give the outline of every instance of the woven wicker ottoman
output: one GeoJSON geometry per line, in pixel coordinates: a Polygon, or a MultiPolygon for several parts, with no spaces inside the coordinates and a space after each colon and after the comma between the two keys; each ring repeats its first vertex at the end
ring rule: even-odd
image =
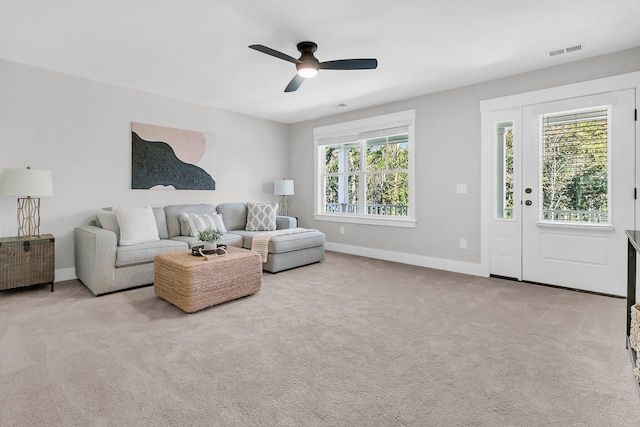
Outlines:
{"type": "Polygon", "coordinates": [[[262,264],[260,254],[247,250],[228,246],[228,254],[207,261],[200,257],[192,256],[190,251],[162,253],[154,257],[154,290],[156,295],[178,307],[185,312],[190,313],[224,302],[256,293],[260,290],[262,282],[262,264]]]}

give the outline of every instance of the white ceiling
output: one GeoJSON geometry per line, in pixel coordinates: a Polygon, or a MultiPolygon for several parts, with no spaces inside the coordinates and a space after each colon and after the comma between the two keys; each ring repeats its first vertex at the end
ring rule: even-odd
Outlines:
{"type": "Polygon", "coordinates": [[[286,123],[293,123],[556,65],[640,45],[640,0],[270,0],[0,0],[0,58],[286,123]],[[296,42],[312,40],[319,46],[315,56],[320,60],[376,57],[380,63],[376,70],[345,71],[321,70],[317,77],[306,81],[296,93],[282,92],[295,73],[295,65],[247,48],[251,44],[262,44],[297,58],[296,42]],[[548,51],[582,43],[582,51],[550,57],[548,51]]]}

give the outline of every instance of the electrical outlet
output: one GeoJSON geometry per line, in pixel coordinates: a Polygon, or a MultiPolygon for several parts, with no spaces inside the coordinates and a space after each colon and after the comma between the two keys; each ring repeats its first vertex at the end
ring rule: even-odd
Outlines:
{"type": "Polygon", "coordinates": [[[460,239],[460,249],[465,249],[466,251],[467,247],[467,240],[465,239],[460,239]]]}
{"type": "Polygon", "coordinates": [[[340,229],[340,234],[343,235],[345,234],[345,227],[341,226],[340,229]]]}

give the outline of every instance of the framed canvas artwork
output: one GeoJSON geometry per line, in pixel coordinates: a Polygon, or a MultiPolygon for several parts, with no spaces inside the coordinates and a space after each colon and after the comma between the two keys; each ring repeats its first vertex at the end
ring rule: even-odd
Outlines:
{"type": "Polygon", "coordinates": [[[216,190],[216,183],[214,175],[215,166],[214,139],[212,134],[132,122],[131,126],[132,136],[132,189],[204,190],[216,190]]]}

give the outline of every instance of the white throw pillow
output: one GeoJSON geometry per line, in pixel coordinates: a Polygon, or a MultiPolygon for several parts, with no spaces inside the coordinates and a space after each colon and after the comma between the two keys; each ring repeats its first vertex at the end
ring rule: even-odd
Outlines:
{"type": "Polygon", "coordinates": [[[227,230],[225,226],[222,218],[222,214],[216,214],[212,216],[216,225],[216,229],[217,229],[223,234],[227,233],[227,230]]]}
{"type": "Polygon", "coordinates": [[[185,226],[185,234],[196,238],[200,232],[206,229],[214,229],[218,230],[223,234],[227,232],[227,231],[222,220],[222,215],[218,214],[205,214],[185,213],[181,213],[180,218],[185,226]]]}
{"type": "Polygon", "coordinates": [[[248,210],[246,227],[245,228],[246,231],[272,231],[276,229],[276,218],[278,206],[278,203],[247,203],[248,210]]]}
{"type": "Polygon", "coordinates": [[[123,246],[159,241],[159,237],[156,220],[151,207],[115,207],[115,212],[120,229],[120,245],[123,246]]]}
{"type": "Polygon", "coordinates": [[[115,212],[102,209],[97,211],[97,217],[99,222],[103,229],[111,231],[116,234],[117,242],[120,238],[120,230],[117,218],[115,212]]]}

